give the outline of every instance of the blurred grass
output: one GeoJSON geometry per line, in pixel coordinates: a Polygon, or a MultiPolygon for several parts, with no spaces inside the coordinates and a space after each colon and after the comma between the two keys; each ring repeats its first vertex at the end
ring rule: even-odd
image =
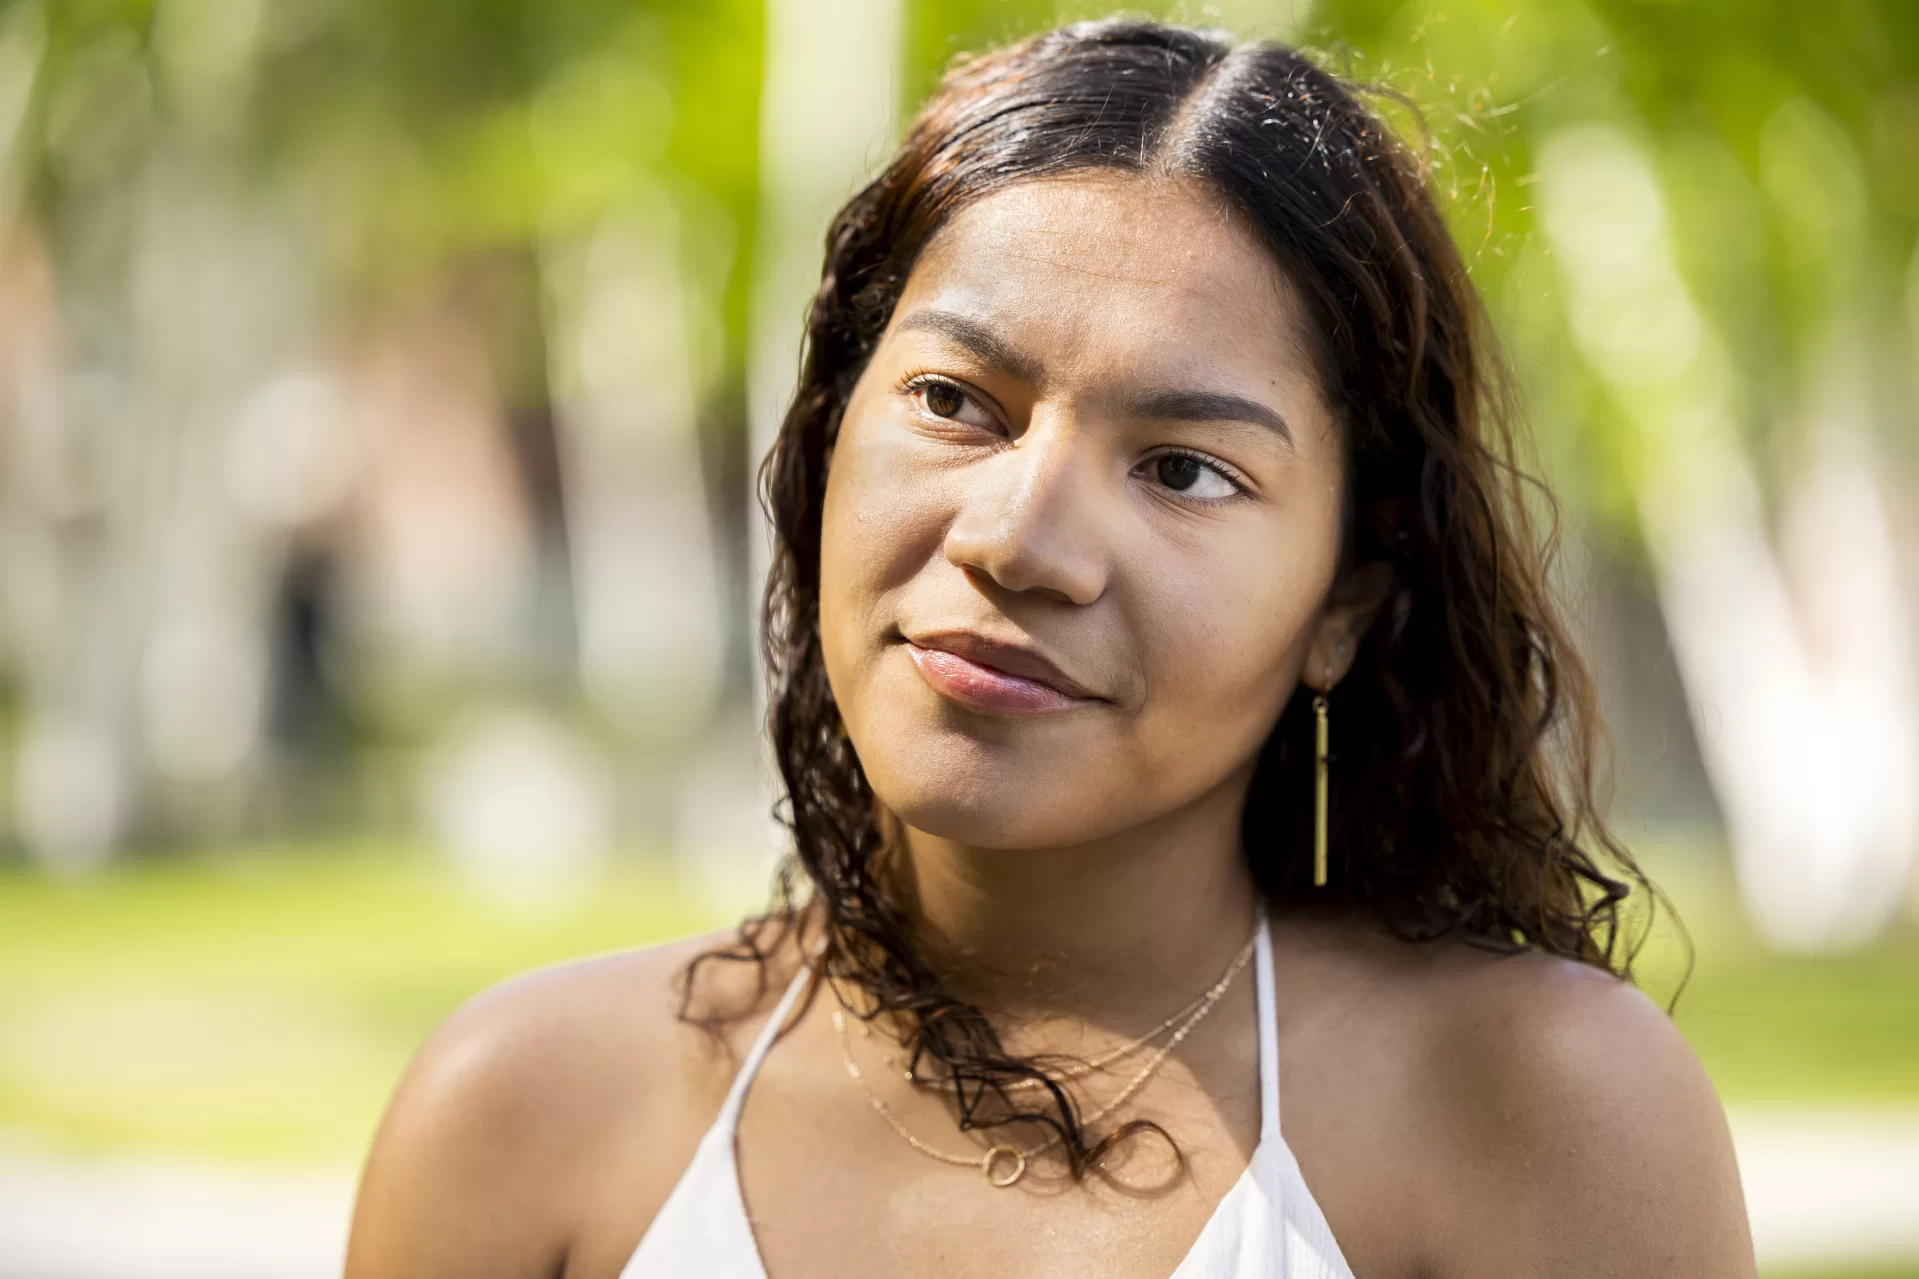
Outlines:
{"type": "MultiPolygon", "coordinates": [[[[1642,862],[1672,903],[1692,940],[1694,962],[1673,1014],[1728,1104],[1780,1103],[1919,1104],[1919,933],[1908,910],[1890,932],[1851,953],[1815,956],[1780,954],[1767,949],[1740,913],[1728,859],[1721,848],[1707,841],[1682,843],[1641,840],[1637,845],[1642,862]]],[[[1662,1002],[1672,997],[1684,967],[1676,931],[1667,923],[1657,928],[1637,967],[1640,984],[1662,1002]]]]}
{"type": "MultiPolygon", "coordinates": [[[[268,1163],[351,1162],[360,1156],[398,1072],[425,1033],[464,998],[506,975],[569,957],[676,937],[725,922],[678,884],[663,859],[624,862],[587,900],[541,910],[486,897],[423,856],[305,852],[132,863],[86,881],[51,881],[16,867],[0,871],[0,1129],[80,1150],[163,1150],[268,1163]]],[[[1693,933],[1697,963],[1676,1015],[1729,1103],[1919,1102],[1919,934],[1909,925],[1858,953],[1817,959],[1769,954],[1739,919],[1723,859],[1702,847],[1665,847],[1647,858],[1693,933]]],[[[1678,977],[1678,949],[1665,929],[1643,955],[1644,984],[1663,999],[1678,977]]]]}
{"type": "Polygon", "coordinates": [[[0,1129],[79,1150],[162,1150],[260,1162],[351,1162],[360,1156],[403,1064],[428,1030],[465,998],[502,977],[560,959],[681,936],[719,923],[658,863],[623,864],[585,900],[563,905],[519,905],[480,894],[425,857],[285,854],[132,864],[84,881],[50,881],[13,866],[0,872],[0,1129]]]}

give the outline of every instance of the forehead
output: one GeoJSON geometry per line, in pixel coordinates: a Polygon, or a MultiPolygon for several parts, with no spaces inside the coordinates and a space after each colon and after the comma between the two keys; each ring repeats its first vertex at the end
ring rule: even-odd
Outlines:
{"type": "Polygon", "coordinates": [[[1196,181],[1097,173],[1023,182],[986,195],[963,208],[933,237],[916,264],[894,315],[929,307],[972,314],[1004,327],[1011,339],[1097,363],[1103,354],[1142,372],[1263,370],[1275,381],[1306,369],[1306,314],[1290,281],[1241,215],[1210,188],[1196,181]]]}

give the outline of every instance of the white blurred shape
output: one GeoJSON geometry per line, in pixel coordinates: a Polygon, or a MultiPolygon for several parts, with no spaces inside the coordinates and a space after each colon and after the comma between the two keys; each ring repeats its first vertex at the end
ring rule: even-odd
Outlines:
{"type": "Polygon", "coordinates": [[[1867,1268],[1919,1261],[1919,1110],[1856,1108],[1737,1108],[1729,1115],[1756,1253],[1762,1270],[1867,1268]]]}
{"type": "Polygon", "coordinates": [[[159,771],[178,780],[196,782],[214,781],[232,775],[246,762],[257,740],[264,697],[264,657],[259,636],[241,622],[205,609],[169,617],[157,623],[140,665],[140,704],[147,751],[159,771]]]}
{"type": "Polygon", "coordinates": [[[1809,455],[1794,477],[1782,520],[1781,547],[1805,644],[1799,659],[1812,667],[1819,704],[1814,712],[1821,748],[1820,773],[1805,780],[1818,788],[1818,799],[1804,799],[1815,839],[1807,854],[1819,867],[1807,889],[1830,894],[1821,912],[1830,922],[1830,938],[1843,943],[1866,940],[1890,919],[1911,870],[1919,834],[1919,694],[1913,667],[1913,640],[1893,535],[1879,482],[1866,402],[1870,376],[1841,348],[1827,357],[1823,398],[1814,406],[1809,455]],[[1826,739],[1842,737],[1840,749],[1826,739]]]}
{"type": "Polygon", "coordinates": [[[102,456],[105,452],[99,422],[116,408],[125,409],[127,388],[106,377],[81,375],[63,378],[52,370],[54,351],[45,352],[46,364],[26,370],[18,387],[18,411],[11,423],[11,463],[17,474],[15,489],[23,512],[50,525],[95,514],[105,498],[102,456]]]}
{"type": "Polygon", "coordinates": [[[353,1178],[347,1173],[287,1174],[159,1158],[75,1159],[0,1149],[0,1279],[319,1279],[340,1275],[344,1263],[353,1178]]]}
{"type": "Polygon", "coordinates": [[[102,865],[110,854],[124,824],[128,799],[126,775],[112,737],[79,719],[30,718],[15,758],[15,801],[17,825],[30,853],[44,866],[57,871],[82,873],[102,865]]]}
{"type": "MultiPolygon", "coordinates": [[[[753,472],[775,437],[794,390],[806,305],[819,284],[825,231],[834,212],[885,158],[894,129],[902,35],[901,0],[768,0],[760,131],[761,178],[748,391],[753,472]]],[[[754,607],[765,562],[765,534],[756,498],[750,507],[755,523],[754,607]]]]}
{"type": "Polygon", "coordinates": [[[787,835],[772,814],[771,797],[775,792],[756,724],[744,714],[724,719],[702,749],[680,773],[675,801],[673,848],[679,875],[719,917],[740,917],[764,909],[780,851],[787,835]]]}
{"type": "Polygon", "coordinates": [[[431,763],[427,774],[426,801],[429,822],[438,842],[477,886],[504,902],[534,910],[557,908],[576,901],[593,886],[605,865],[613,816],[613,792],[601,762],[576,733],[552,718],[528,710],[508,709],[484,714],[454,729],[431,763]]]}
{"type": "MultiPolygon", "coordinates": [[[[768,0],[760,107],[760,200],[756,226],[747,375],[749,432],[748,607],[756,633],[772,542],[758,495],[759,466],[773,444],[795,391],[807,305],[820,284],[823,242],[832,215],[886,159],[896,131],[904,16],[902,0],[768,0]]],[[[767,812],[776,795],[770,758],[755,773],[765,787],[756,811],[767,812]]],[[[743,870],[721,876],[736,881],[764,862],[766,851],[742,849],[743,870]]],[[[756,716],[763,707],[764,681],[753,680],[756,716]]]]}
{"type": "Polygon", "coordinates": [[[227,449],[227,480],[236,503],[260,524],[294,530],[320,521],[340,507],[351,489],[361,458],[352,415],[342,391],[332,379],[316,372],[287,373],[267,382],[244,401],[233,422],[227,449]]]}
{"type": "Polygon", "coordinates": [[[356,488],[352,596],[371,631],[424,665],[486,665],[509,653],[532,569],[530,517],[517,476],[498,396],[480,337],[448,303],[405,317],[377,336],[353,372],[350,392],[357,432],[366,446],[356,488]]]}
{"type": "Polygon", "coordinates": [[[718,566],[700,459],[688,326],[692,306],[680,269],[678,220],[664,201],[602,224],[582,242],[549,246],[546,257],[554,386],[557,392],[569,535],[578,605],[580,674],[589,698],[623,728],[647,739],[669,740],[697,730],[712,712],[723,676],[725,650],[718,566]]]}
{"type": "Polygon", "coordinates": [[[1814,949],[1855,944],[1875,934],[1895,914],[1915,847],[1914,779],[1919,778],[1919,729],[1910,644],[1889,531],[1874,474],[1871,441],[1849,367],[1832,367],[1811,431],[1812,463],[1791,478],[1789,536],[1806,590],[1796,600],[1766,527],[1759,487],[1739,435],[1728,361],[1691,302],[1672,255],[1660,191],[1649,163],[1630,139],[1609,125],[1584,125],[1556,134],[1541,151],[1542,221],[1569,287],[1575,339],[1630,416],[1638,434],[1634,491],[1660,598],[1707,767],[1728,823],[1743,901],[1756,926],[1776,947],[1814,949]]]}

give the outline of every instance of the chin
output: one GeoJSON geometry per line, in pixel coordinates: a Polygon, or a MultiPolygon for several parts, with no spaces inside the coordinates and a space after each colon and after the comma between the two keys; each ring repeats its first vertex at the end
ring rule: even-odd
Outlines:
{"type": "Polygon", "coordinates": [[[1068,846],[1083,842],[1088,835],[1079,823],[1036,821],[1020,805],[979,796],[957,794],[949,792],[905,795],[899,804],[882,794],[881,799],[908,827],[932,836],[975,848],[994,849],[1037,849],[1068,846]]]}
{"type": "Polygon", "coordinates": [[[877,799],[909,827],[933,836],[983,848],[1037,848],[1070,846],[1137,823],[1142,816],[1120,802],[1123,795],[1143,795],[1144,788],[1114,786],[1111,771],[1084,764],[1084,754],[1054,749],[1025,749],[934,731],[886,752],[878,766],[866,770],[877,799]]]}

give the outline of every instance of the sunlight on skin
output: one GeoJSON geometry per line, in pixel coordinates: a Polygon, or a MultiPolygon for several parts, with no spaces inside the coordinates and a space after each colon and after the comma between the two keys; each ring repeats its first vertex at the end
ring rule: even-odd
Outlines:
{"type": "Polygon", "coordinates": [[[1258,749],[1298,683],[1336,683],[1375,599],[1328,602],[1339,554],[1342,457],[1334,416],[1318,390],[1300,302],[1254,234],[1202,187],[1104,175],[1022,184],[969,205],[928,246],[850,400],[833,457],[823,531],[821,625],[827,668],[850,733],[879,797],[904,821],[934,930],[977,955],[997,945],[975,931],[989,909],[1016,965],[1039,938],[1072,950],[1075,923],[1097,921],[1100,941],[1121,951],[1148,935],[1242,934],[1252,899],[1238,848],[1238,813],[1258,749]],[[1026,715],[972,705],[941,666],[970,639],[1037,652],[1078,695],[1026,715]],[[1100,896],[1062,920],[1054,908],[1065,885],[1100,896]],[[1007,904],[1032,900],[1034,919],[1007,904]]]}

